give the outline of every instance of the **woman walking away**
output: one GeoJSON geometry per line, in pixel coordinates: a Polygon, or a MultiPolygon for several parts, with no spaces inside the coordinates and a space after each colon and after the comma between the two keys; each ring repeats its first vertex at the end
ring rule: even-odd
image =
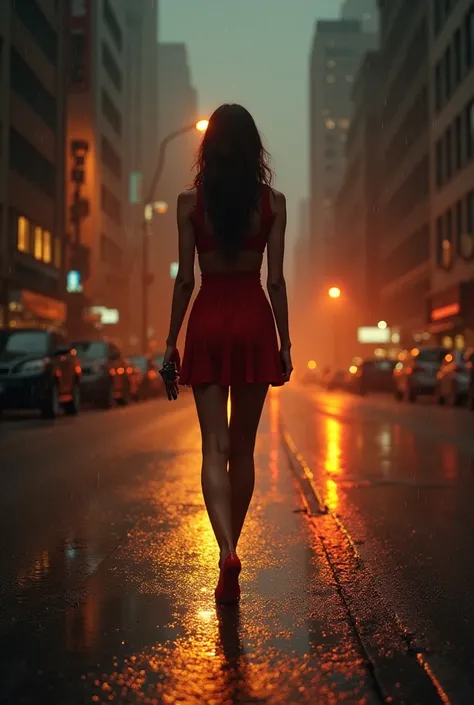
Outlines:
{"type": "MultiPolygon", "coordinates": [[[[194,287],[194,262],[197,249],[203,282],[190,314],[179,384],[192,386],[202,437],[202,489],[207,510],[220,550],[220,575],[215,594],[217,603],[234,603],[240,599],[239,577],[241,565],[236,550],[254,488],[254,449],[257,430],[269,385],[280,386],[289,380],[292,372],[286,288],[283,269],[286,216],[285,196],[271,188],[271,172],[267,164],[267,154],[252,116],[240,105],[224,104],[213,113],[201,145],[193,189],[179,194],[177,208],[179,243],[179,269],[175,283],[163,371],[179,365],[177,339],[194,287]],[[268,260],[268,291],[271,307],[259,280],[265,247],[268,260]],[[231,398],[230,422],[227,416],[229,389],[231,398]],[[275,320],[280,340],[278,347],[275,320]]],[[[172,377],[168,384],[169,396],[176,398],[177,389],[172,377]]]]}

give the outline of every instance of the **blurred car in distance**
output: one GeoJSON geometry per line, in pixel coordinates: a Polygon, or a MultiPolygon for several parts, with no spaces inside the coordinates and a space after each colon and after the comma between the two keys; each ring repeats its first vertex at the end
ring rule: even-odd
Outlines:
{"type": "Polygon", "coordinates": [[[362,396],[372,392],[379,393],[393,393],[394,385],[393,373],[396,364],[393,360],[377,358],[369,358],[364,360],[358,365],[350,367],[349,390],[362,396]]]}
{"type": "Polygon", "coordinates": [[[442,362],[448,351],[442,346],[431,346],[429,347],[415,348],[410,352],[406,352],[395,366],[393,378],[394,382],[394,395],[399,400],[405,399],[410,402],[416,402],[418,395],[435,395],[437,387],[437,376],[442,362]]]}
{"type": "Polygon", "coordinates": [[[443,404],[447,403],[451,406],[457,406],[466,403],[469,399],[469,392],[472,364],[474,360],[474,353],[456,349],[446,354],[443,360],[437,376],[437,381],[436,396],[439,404],[443,404]]]}
{"type": "Polygon", "coordinates": [[[155,398],[165,393],[164,385],[161,377],[159,373],[159,368],[154,359],[146,356],[134,356],[128,358],[131,366],[138,368],[139,374],[139,383],[137,393],[139,399],[146,399],[155,398]]]}
{"type": "Polygon", "coordinates": [[[95,340],[77,340],[73,344],[82,367],[81,394],[84,401],[91,402],[103,408],[108,409],[116,402],[122,405],[126,405],[138,390],[138,384],[134,380],[130,366],[116,345],[104,339],[95,340]]]}
{"type": "Polygon", "coordinates": [[[60,333],[37,329],[24,328],[20,329],[2,328],[0,332],[0,411],[18,409],[38,409],[45,418],[56,418],[62,408],[67,415],[76,415],[80,408],[80,398],[81,366],[66,338],[60,333]]]}

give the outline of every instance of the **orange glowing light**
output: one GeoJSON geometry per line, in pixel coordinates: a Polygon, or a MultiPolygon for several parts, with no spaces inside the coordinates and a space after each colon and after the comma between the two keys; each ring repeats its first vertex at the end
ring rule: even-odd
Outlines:
{"type": "Polygon", "coordinates": [[[355,365],[351,365],[349,369],[350,374],[354,375],[355,374],[357,373],[358,367],[355,365]]]}
{"type": "Polygon", "coordinates": [[[109,373],[111,376],[115,376],[116,372],[117,371],[113,368],[111,368],[109,369],[109,373]]]}
{"type": "Polygon", "coordinates": [[[82,375],[82,370],[80,366],[75,366],[75,370],[76,374],[80,375],[81,373],[82,375]]]}
{"type": "Polygon", "coordinates": [[[317,364],[316,361],[312,360],[309,360],[307,364],[308,369],[313,370],[317,368],[317,364]]]}
{"type": "Polygon", "coordinates": [[[119,367],[117,370],[117,374],[122,375],[125,373],[125,368],[123,367],[119,367]]]}
{"type": "Polygon", "coordinates": [[[196,128],[199,132],[204,133],[205,133],[208,127],[209,123],[210,122],[206,119],[200,119],[196,124],[196,128]]]}
{"type": "Polygon", "coordinates": [[[133,370],[134,369],[130,366],[128,367],[127,368],[127,374],[132,374],[133,370]]]}
{"type": "Polygon", "coordinates": [[[336,287],[331,287],[328,292],[329,298],[334,299],[339,299],[341,296],[341,292],[340,288],[336,287]]]}

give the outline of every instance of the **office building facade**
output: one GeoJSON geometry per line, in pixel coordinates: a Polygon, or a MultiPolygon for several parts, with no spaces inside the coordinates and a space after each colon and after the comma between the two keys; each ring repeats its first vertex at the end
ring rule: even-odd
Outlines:
{"type": "Polygon", "coordinates": [[[435,339],[448,345],[474,347],[474,1],[466,0],[448,3],[436,0],[433,5],[430,27],[431,43],[429,78],[432,87],[433,107],[431,142],[431,258],[432,274],[429,301],[429,330],[435,339]]]}
{"type": "MultiPolygon", "coordinates": [[[[308,256],[311,261],[311,277],[317,288],[313,290],[312,300],[316,317],[322,324],[319,329],[331,324],[324,317],[332,317],[327,308],[327,288],[331,283],[330,261],[334,234],[334,205],[345,171],[345,148],[353,110],[351,96],[356,75],[366,52],[377,48],[378,42],[377,34],[364,32],[359,20],[317,21],[311,56],[310,73],[310,245],[308,256]]],[[[318,343],[312,343],[316,353],[325,342],[318,343]]]]}
{"type": "Polygon", "coordinates": [[[380,228],[379,253],[382,282],[380,294],[381,316],[399,330],[402,345],[413,346],[414,341],[426,338],[426,310],[430,287],[430,175],[431,165],[430,124],[431,86],[429,65],[430,61],[430,3],[408,3],[403,0],[379,0],[381,35],[381,95],[382,103],[380,141],[381,163],[380,228]]]}
{"type": "Polygon", "coordinates": [[[64,276],[65,232],[64,228],[65,150],[65,85],[64,81],[65,21],[65,5],[47,0],[15,0],[0,3],[0,308],[0,324],[16,327],[31,326],[64,328],[66,318],[64,276]]]}

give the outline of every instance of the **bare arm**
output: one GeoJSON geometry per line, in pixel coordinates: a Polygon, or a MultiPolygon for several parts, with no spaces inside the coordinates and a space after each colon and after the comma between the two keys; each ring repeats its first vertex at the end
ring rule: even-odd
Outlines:
{"type": "Polygon", "coordinates": [[[171,311],[171,318],[169,332],[166,343],[169,348],[176,347],[178,337],[194,288],[195,235],[191,217],[195,203],[195,198],[193,192],[184,192],[179,195],[177,203],[177,216],[179,251],[179,267],[174,286],[171,311]]]}
{"type": "Polygon", "coordinates": [[[267,288],[273,311],[279,335],[282,350],[289,350],[291,346],[289,330],[287,293],[283,269],[285,244],[285,235],[287,219],[286,206],[286,200],[283,194],[276,192],[275,197],[275,219],[269,235],[267,248],[268,266],[268,275],[267,288]]]}

